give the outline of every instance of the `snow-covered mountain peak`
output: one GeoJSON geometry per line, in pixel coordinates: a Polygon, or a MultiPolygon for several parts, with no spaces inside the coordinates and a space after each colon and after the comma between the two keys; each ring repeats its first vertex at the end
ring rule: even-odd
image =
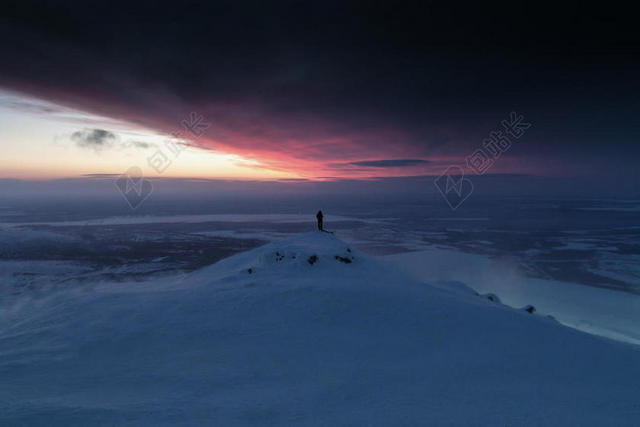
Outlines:
{"type": "Polygon", "coordinates": [[[294,274],[307,272],[315,274],[333,272],[339,275],[349,270],[362,270],[365,265],[371,266],[379,263],[369,256],[357,250],[331,233],[316,231],[302,234],[279,240],[223,260],[198,272],[202,276],[214,278],[239,274],[255,274],[259,275],[272,274],[285,274],[289,276],[294,274]]]}
{"type": "Polygon", "coordinates": [[[290,238],[277,241],[269,244],[250,252],[249,255],[257,254],[256,266],[261,266],[272,265],[275,263],[288,263],[315,265],[319,266],[327,263],[340,262],[344,264],[350,264],[356,260],[355,255],[355,250],[347,244],[332,234],[318,231],[297,235],[290,238]]]}

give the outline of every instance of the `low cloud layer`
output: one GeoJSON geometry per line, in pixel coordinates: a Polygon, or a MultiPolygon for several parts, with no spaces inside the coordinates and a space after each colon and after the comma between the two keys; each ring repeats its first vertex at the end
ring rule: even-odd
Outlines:
{"type": "Polygon", "coordinates": [[[125,146],[129,145],[135,148],[144,149],[148,149],[154,147],[154,144],[142,141],[131,141],[127,143],[125,143],[125,146]]]}
{"type": "Polygon", "coordinates": [[[427,160],[419,159],[390,159],[388,160],[378,160],[358,161],[348,163],[354,166],[362,167],[385,168],[408,167],[431,164],[431,162],[427,160]]]}

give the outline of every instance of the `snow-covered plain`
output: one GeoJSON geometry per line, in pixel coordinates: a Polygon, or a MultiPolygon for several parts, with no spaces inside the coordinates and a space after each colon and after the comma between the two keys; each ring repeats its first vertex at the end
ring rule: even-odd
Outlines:
{"type": "MultiPolygon", "coordinates": [[[[48,226],[55,227],[109,225],[156,224],[165,224],[180,223],[184,224],[214,222],[259,222],[282,223],[292,224],[293,223],[307,223],[310,215],[293,214],[199,214],[197,215],[160,215],[116,216],[96,219],[71,221],[19,222],[0,222],[0,227],[8,229],[25,226],[48,226]]],[[[356,218],[334,215],[327,215],[327,219],[333,221],[352,221],[357,219],[356,218]]],[[[369,222],[375,223],[375,220],[369,220],[369,222]]],[[[363,222],[363,219],[356,220],[363,222]]]]}
{"type": "Polygon", "coordinates": [[[270,243],[191,273],[145,283],[107,283],[64,291],[40,298],[3,305],[0,312],[0,425],[303,425],[580,425],[637,425],[640,418],[640,350],[635,346],[591,335],[564,326],[547,317],[516,310],[491,301],[460,285],[449,290],[444,283],[434,287],[406,276],[400,269],[363,254],[329,233],[313,232],[270,243]]]}

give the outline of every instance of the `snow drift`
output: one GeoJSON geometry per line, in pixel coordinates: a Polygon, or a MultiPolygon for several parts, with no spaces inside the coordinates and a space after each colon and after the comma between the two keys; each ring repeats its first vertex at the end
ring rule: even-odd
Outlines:
{"type": "Polygon", "coordinates": [[[161,425],[165,424],[230,425],[636,425],[640,413],[640,352],[637,347],[589,335],[563,326],[543,316],[509,308],[458,286],[451,290],[414,281],[396,269],[364,255],[332,235],[316,231],[280,241],[235,256],[185,276],[142,284],[105,284],[52,296],[0,313],[0,425],[161,425]]]}

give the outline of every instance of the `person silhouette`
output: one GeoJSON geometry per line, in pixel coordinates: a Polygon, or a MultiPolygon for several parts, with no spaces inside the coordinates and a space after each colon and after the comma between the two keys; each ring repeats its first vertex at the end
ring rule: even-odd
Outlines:
{"type": "Polygon", "coordinates": [[[318,230],[323,231],[324,231],[323,226],[323,214],[321,210],[320,209],[316,215],[317,220],[318,230]]]}

